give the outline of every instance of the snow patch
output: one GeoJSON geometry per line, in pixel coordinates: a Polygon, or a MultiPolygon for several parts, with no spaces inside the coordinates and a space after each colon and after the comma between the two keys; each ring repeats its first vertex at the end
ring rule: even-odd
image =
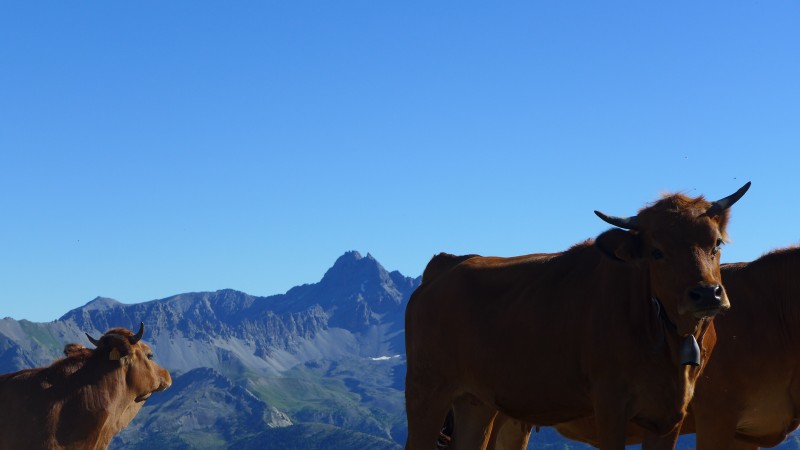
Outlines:
{"type": "Polygon", "coordinates": [[[372,357],[368,358],[373,361],[385,361],[393,359],[399,358],[402,356],[400,355],[394,355],[390,356],[386,356],[372,357]]]}

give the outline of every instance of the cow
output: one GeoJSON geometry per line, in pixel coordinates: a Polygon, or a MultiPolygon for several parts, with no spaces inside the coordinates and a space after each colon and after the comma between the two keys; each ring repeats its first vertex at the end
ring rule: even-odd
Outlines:
{"type": "Polygon", "coordinates": [[[724,264],[722,268],[723,280],[737,303],[736,309],[720,317],[717,332],[717,348],[697,386],[696,397],[691,405],[685,432],[697,432],[697,448],[707,450],[727,449],[754,450],[760,447],[774,447],[784,440],[788,434],[800,425],[800,372],[800,281],[796,278],[800,271],[800,247],[770,252],[751,263],[724,264]]]}
{"type": "Polygon", "coordinates": [[[172,382],[169,372],[154,362],[152,352],[148,345],[141,341],[144,331],[143,322],[136,334],[125,328],[111,328],[99,339],[85,335],[97,348],[91,349],[78,344],[67,344],[64,349],[65,358],[59,359],[47,367],[27,369],[12,373],[0,375],[0,449],[64,449],[87,450],[106,449],[112,438],[132,420],[152,393],[162,391],[170,386],[172,382]]]}
{"type": "MultiPolygon", "coordinates": [[[[786,439],[787,435],[800,426],[800,373],[800,281],[796,278],[800,271],[800,246],[771,251],[752,262],[723,264],[721,271],[726,288],[736,307],[715,319],[717,344],[714,354],[697,383],[694,397],[681,430],[682,434],[696,433],[697,450],[756,450],[760,447],[774,447],[786,439]]],[[[557,430],[569,438],[595,444],[598,438],[593,422],[584,419],[557,425],[557,430]]],[[[510,438],[514,435],[521,444],[520,424],[510,420],[510,427],[498,423],[497,432],[510,438]]],[[[643,431],[633,424],[629,426],[628,443],[641,442],[643,431]]],[[[496,450],[512,450],[525,449],[516,445],[497,445],[496,450]]]]}
{"type": "Polygon", "coordinates": [[[497,411],[529,424],[552,425],[593,415],[594,410],[607,412],[595,418],[601,450],[624,449],[628,421],[643,425],[649,445],[672,449],[704,357],[700,347],[716,313],[730,306],[719,274],[719,248],[725,240],[730,207],[749,189],[749,182],[733,194],[715,202],[678,194],[667,195],[639,211],[636,216],[621,218],[594,211],[602,219],[616,227],[560,253],[528,255],[509,258],[437,254],[423,273],[423,280],[410,299],[406,311],[406,406],[408,422],[407,450],[429,450],[434,445],[450,407],[455,403],[481,427],[459,427],[459,413],[457,408],[452,449],[480,448],[486,444],[497,411]]]}

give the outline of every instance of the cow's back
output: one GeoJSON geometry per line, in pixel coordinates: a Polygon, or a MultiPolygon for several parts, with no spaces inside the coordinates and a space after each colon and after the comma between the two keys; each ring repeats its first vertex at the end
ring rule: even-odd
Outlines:
{"type": "Polygon", "coordinates": [[[479,257],[480,255],[473,254],[465,255],[455,255],[443,252],[434,256],[429,262],[423,272],[421,284],[425,285],[429,284],[441,274],[453,268],[462,262],[475,257],[479,257]]]}

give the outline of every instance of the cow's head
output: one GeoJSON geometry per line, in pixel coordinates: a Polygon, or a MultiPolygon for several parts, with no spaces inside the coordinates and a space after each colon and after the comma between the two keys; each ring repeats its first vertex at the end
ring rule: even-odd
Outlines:
{"type": "Polygon", "coordinates": [[[666,315],[676,325],[680,336],[686,336],[696,332],[701,320],[731,307],[721,281],[720,268],[720,247],[727,240],[726,227],[729,217],[729,208],[749,189],[749,182],[733,194],[715,202],[706,201],[703,197],[692,198],[679,194],[669,195],[642,210],[635,216],[624,218],[614,217],[595,211],[602,220],[621,228],[611,229],[597,237],[596,244],[608,255],[618,260],[648,265],[650,295],[663,305],[666,315]]]}
{"type": "Polygon", "coordinates": [[[126,328],[114,328],[108,331],[99,339],[94,339],[87,333],[88,339],[97,347],[95,352],[98,357],[105,359],[112,365],[119,365],[120,369],[125,371],[125,378],[129,395],[137,402],[143,402],[154,392],[162,391],[170,386],[172,381],[169,372],[153,361],[153,354],[149,346],[141,341],[144,332],[143,323],[136,335],[126,328]]]}

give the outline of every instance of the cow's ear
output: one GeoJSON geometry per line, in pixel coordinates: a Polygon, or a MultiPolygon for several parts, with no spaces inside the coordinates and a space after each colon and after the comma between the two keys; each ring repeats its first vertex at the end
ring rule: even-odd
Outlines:
{"type": "Polygon", "coordinates": [[[131,360],[131,355],[129,354],[123,355],[117,348],[113,348],[109,353],[109,361],[118,361],[122,366],[126,366],[130,364],[131,360]]]}
{"type": "Polygon", "coordinates": [[[108,354],[108,359],[111,361],[119,361],[121,364],[126,365],[130,362],[130,350],[123,345],[118,344],[112,347],[108,354]]]}
{"type": "Polygon", "coordinates": [[[636,232],[627,231],[617,228],[613,228],[599,235],[595,241],[595,245],[607,256],[618,261],[629,262],[640,259],[642,251],[641,238],[636,232]]]}

